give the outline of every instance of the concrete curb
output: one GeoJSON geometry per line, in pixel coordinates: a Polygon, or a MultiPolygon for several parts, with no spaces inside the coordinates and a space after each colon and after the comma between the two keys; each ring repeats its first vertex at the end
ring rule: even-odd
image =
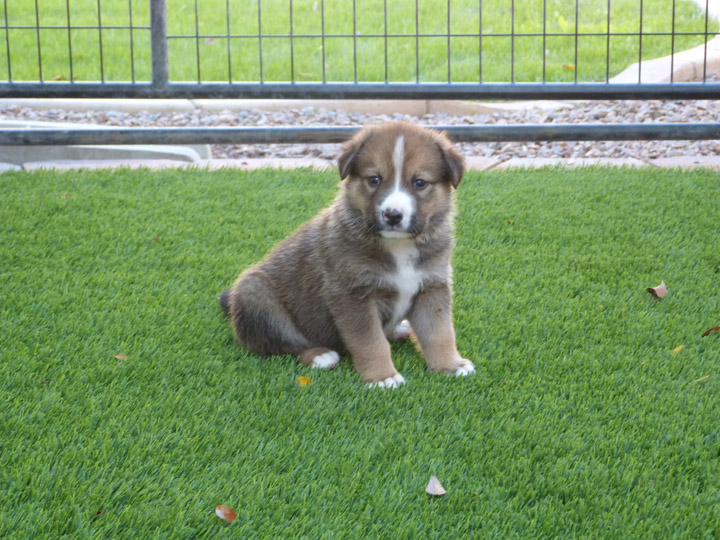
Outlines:
{"type": "Polygon", "coordinates": [[[0,102],[0,107],[25,107],[41,110],[63,109],[76,112],[99,111],[114,111],[128,113],[136,113],[144,111],[151,113],[161,113],[190,112],[194,110],[213,112],[252,110],[275,111],[286,109],[317,109],[322,108],[367,114],[380,115],[399,114],[420,117],[426,114],[434,114],[443,113],[456,116],[470,116],[476,114],[491,114],[495,112],[511,112],[524,109],[538,108],[544,110],[557,110],[574,106],[571,102],[542,100],[518,102],[494,103],[445,100],[260,100],[231,99],[217,100],[183,100],[73,99],[18,99],[2,98],[0,102]]]}
{"type": "MultiPolygon", "coordinates": [[[[12,164],[0,163],[0,175],[4,172],[24,170],[29,171],[41,169],[61,171],[130,168],[130,169],[147,168],[152,170],[197,168],[211,171],[225,169],[233,169],[250,171],[264,168],[286,170],[301,168],[310,168],[320,171],[334,170],[336,166],[334,161],[313,158],[301,159],[255,158],[251,159],[219,159],[201,160],[191,163],[168,159],[148,159],[48,160],[25,163],[22,168],[12,164]]],[[[720,156],[687,156],[668,158],[657,158],[646,161],[630,158],[514,158],[504,162],[491,158],[472,156],[466,159],[467,169],[475,171],[508,170],[518,171],[531,169],[559,167],[571,168],[592,167],[651,167],[684,170],[703,168],[702,169],[720,170],[720,156]]]]}

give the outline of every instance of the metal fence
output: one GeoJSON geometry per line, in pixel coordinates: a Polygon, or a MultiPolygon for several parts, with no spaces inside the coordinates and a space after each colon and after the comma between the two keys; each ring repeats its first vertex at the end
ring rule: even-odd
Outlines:
{"type": "MultiPolygon", "coordinates": [[[[518,99],[720,99],[720,84],[708,76],[708,42],[720,29],[710,14],[710,0],[699,8],[687,0],[129,0],[2,0],[3,18],[0,42],[0,98],[375,99],[518,99]],[[697,43],[705,49],[702,70],[695,81],[674,80],[674,53],[697,43]],[[643,83],[642,61],[669,54],[667,83],[643,83]],[[637,63],[637,81],[614,83],[611,77],[631,63],[637,63]]],[[[225,128],[33,130],[0,129],[0,144],[144,144],[157,141],[184,143],[338,142],[346,139],[355,128],[225,128]]],[[[720,138],[720,125],[709,123],[672,124],[475,126],[443,127],[457,141],[704,139],[720,138]]]]}

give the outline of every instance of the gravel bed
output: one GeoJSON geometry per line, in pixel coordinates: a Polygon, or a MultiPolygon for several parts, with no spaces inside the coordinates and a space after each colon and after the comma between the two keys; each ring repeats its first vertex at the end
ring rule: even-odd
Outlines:
{"type": "MultiPolygon", "coordinates": [[[[0,107],[0,119],[67,122],[113,126],[164,127],[200,126],[357,126],[397,120],[405,120],[425,125],[501,124],[630,123],[720,122],[720,102],[704,100],[688,101],[606,101],[568,102],[566,108],[550,111],[534,108],[515,111],[467,116],[457,116],[441,113],[414,117],[399,114],[375,115],[312,107],[274,111],[253,110],[210,112],[199,109],[188,112],[166,113],[125,113],[111,110],[80,112],[59,109],[39,110],[13,105],[0,107]]],[[[719,155],[720,141],[589,141],[585,142],[510,143],[463,143],[459,145],[463,155],[491,157],[504,161],[511,158],[552,157],[571,158],[596,157],[651,159],[661,157],[719,155]]],[[[213,158],[300,158],[307,157],[331,159],[337,155],[341,145],[314,144],[270,145],[213,145],[212,152],[213,158]]]]}

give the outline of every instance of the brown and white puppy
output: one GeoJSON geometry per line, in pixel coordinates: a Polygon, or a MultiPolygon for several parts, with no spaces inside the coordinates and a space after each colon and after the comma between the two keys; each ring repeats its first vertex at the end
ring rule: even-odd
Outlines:
{"type": "Polygon", "coordinates": [[[444,134],[403,123],[393,123],[363,129],[344,146],[338,161],[342,187],[334,203],[280,244],[261,262],[242,273],[232,288],[220,295],[220,304],[231,320],[237,340],[249,350],[260,355],[295,354],[304,365],[320,368],[334,368],[342,354],[349,354],[364,383],[385,387],[397,387],[405,382],[392,363],[389,339],[400,339],[414,333],[429,369],[461,376],[474,372],[474,364],[458,355],[451,315],[451,252],[453,241],[453,192],[463,177],[464,161],[444,134]]]}

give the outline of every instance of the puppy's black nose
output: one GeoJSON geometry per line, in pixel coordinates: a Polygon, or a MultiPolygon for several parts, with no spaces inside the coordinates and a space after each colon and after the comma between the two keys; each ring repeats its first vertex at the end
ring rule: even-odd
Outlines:
{"type": "Polygon", "coordinates": [[[383,213],[383,217],[385,221],[388,225],[393,226],[398,225],[402,221],[403,217],[402,213],[398,210],[394,209],[386,209],[383,213]]]}

